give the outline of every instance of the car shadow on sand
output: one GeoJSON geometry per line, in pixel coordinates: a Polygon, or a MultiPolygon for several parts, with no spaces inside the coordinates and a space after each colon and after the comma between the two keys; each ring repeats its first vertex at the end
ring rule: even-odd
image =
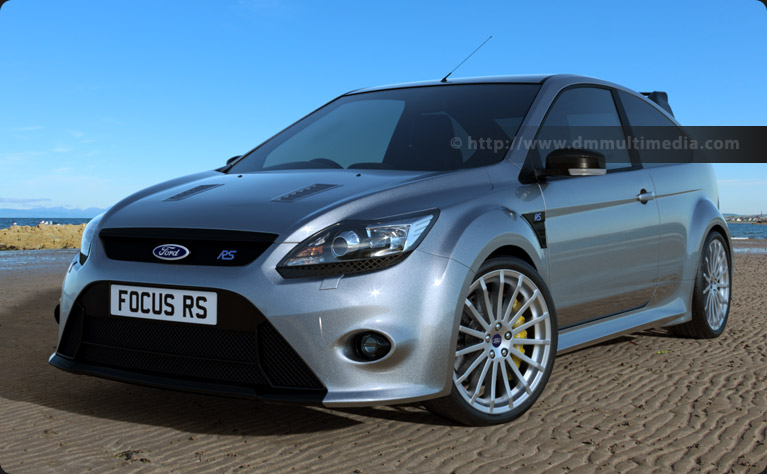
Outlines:
{"type": "Polygon", "coordinates": [[[642,337],[663,338],[679,339],[681,337],[676,335],[669,328],[662,327],[658,328],[651,328],[620,336],[605,340],[597,344],[585,346],[570,352],[567,354],[573,354],[578,352],[601,347],[607,347],[615,345],[628,344],[637,345],[637,339],[642,337]]]}
{"type": "Polygon", "coordinates": [[[449,423],[416,406],[360,408],[337,410],[309,406],[269,404],[258,401],[205,395],[146,387],[68,373],[50,366],[46,361],[54,348],[57,328],[51,312],[58,298],[58,291],[47,291],[36,294],[15,307],[25,309],[24,313],[6,314],[0,315],[0,330],[5,343],[0,349],[0,374],[3,380],[13,382],[0,384],[0,398],[102,419],[167,427],[189,433],[253,435],[279,435],[331,431],[365,423],[364,417],[373,419],[373,423],[384,421],[397,421],[428,424],[444,424],[449,423]]]}
{"type": "Polygon", "coordinates": [[[662,338],[683,339],[683,337],[674,334],[670,328],[661,327],[659,328],[653,328],[644,330],[637,333],[635,333],[639,336],[645,336],[649,337],[662,338]]]}

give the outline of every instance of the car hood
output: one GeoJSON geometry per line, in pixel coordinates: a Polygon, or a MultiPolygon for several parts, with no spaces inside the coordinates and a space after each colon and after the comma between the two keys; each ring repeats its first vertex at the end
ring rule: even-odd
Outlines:
{"type": "Polygon", "coordinates": [[[225,174],[213,171],[185,177],[157,185],[130,196],[110,209],[102,220],[101,228],[150,227],[181,228],[204,228],[279,233],[282,240],[294,229],[331,209],[381,191],[427,179],[437,173],[425,172],[362,170],[292,170],[241,174],[225,174]]]}

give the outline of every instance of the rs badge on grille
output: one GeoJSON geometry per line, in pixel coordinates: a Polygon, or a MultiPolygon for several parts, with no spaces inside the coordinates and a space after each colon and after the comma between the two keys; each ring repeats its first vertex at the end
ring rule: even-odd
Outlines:
{"type": "Polygon", "coordinates": [[[188,256],[191,252],[186,247],[175,244],[164,244],[154,248],[153,254],[156,258],[169,261],[179,260],[188,256]]]}

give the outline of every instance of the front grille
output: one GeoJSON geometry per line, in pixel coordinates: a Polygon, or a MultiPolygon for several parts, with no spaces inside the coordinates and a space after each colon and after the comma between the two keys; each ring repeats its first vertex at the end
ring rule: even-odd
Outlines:
{"type": "Polygon", "coordinates": [[[99,236],[109,259],[118,260],[183,265],[240,266],[250,264],[264,252],[277,238],[276,234],[253,232],[200,229],[152,228],[108,228],[101,231],[99,236]],[[190,251],[189,256],[180,260],[167,261],[156,258],[152,252],[156,247],[169,244],[182,245],[190,251]]]}
{"type": "Polygon", "coordinates": [[[274,384],[284,387],[295,388],[314,386],[319,383],[314,375],[282,337],[273,326],[267,323],[260,326],[258,333],[258,342],[260,358],[267,376],[274,384]]]}
{"type": "Polygon", "coordinates": [[[75,356],[82,337],[83,315],[82,309],[79,305],[75,305],[68,319],[64,332],[57,350],[57,352],[67,357],[72,358],[75,356]]]}
{"type": "Polygon", "coordinates": [[[102,346],[90,344],[84,341],[78,358],[81,362],[125,370],[197,381],[243,386],[252,386],[267,385],[266,379],[259,372],[256,367],[245,364],[232,362],[201,359],[191,361],[187,358],[164,354],[138,352],[114,347],[102,346]]]}
{"type": "Polygon", "coordinates": [[[259,394],[280,393],[296,390],[324,392],[325,388],[297,353],[259,311],[240,295],[219,289],[218,326],[211,326],[114,316],[109,315],[109,284],[101,282],[90,287],[80,296],[68,320],[57,352],[80,363],[163,377],[252,388],[259,394]]]}
{"type": "Polygon", "coordinates": [[[87,316],[85,322],[82,338],[84,342],[106,346],[118,347],[135,351],[172,354],[178,356],[207,359],[257,363],[258,355],[256,350],[257,342],[254,332],[219,329],[214,326],[197,325],[186,323],[172,323],[123,317],[97,317],[87,316]]]}

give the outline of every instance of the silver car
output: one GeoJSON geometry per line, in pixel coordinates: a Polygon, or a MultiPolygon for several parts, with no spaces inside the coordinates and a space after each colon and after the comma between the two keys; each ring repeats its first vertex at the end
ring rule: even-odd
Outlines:
{"type": "Polygon", "coordinates": [[[210,393],[341,407],[421,402],[433,412],[470,426],[506,422],[528,410],[546,386],[557,354],[645,328],[664,326],[685,337],[712,338],[722,334],[729,314],[732,272],[729,230],[718,208],[717,184],[711,165],[694,163],[682,150],[663,155],[663,150],[625,145],[641,126],[665,136],[682,134],[663,93],[640,94],[601,80],[569,75],[481,78],[409,84],[357,90],[333,100],[224,167],[168,181],[133,194],[90,222],[84,233],[80,254],[69,267],[55,319],[59,322],[58,346],[49,363],[68,371],[141,384],[210,393]]]}

